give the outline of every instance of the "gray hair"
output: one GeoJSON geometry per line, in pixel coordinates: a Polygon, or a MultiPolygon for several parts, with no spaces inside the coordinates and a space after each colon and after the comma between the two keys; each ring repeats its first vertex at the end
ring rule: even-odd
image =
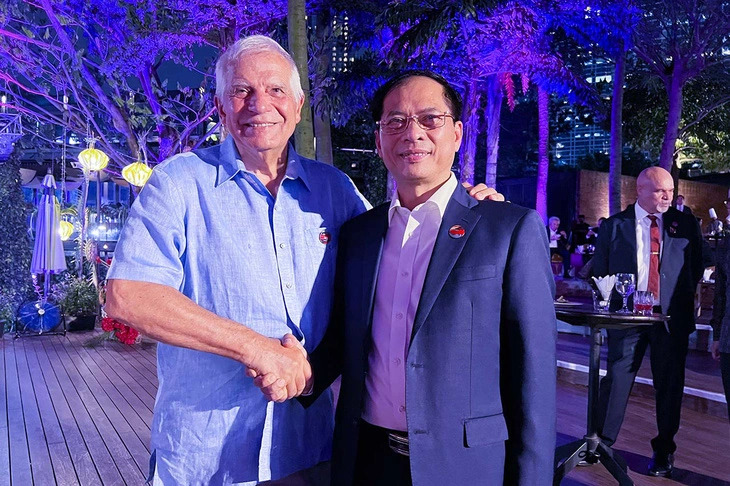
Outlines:
{"type": "Polygon", "coordinates": [[[225,94],[226,88],[226,73],[229,67],[244,55],[263,52],[272,52],[280,55],[289,63],[291,70],[290,86],[297,103],[305,96],[301,86],[300,76],[295,62],[289,53],[284,49],[274,40],[269,37],[261,35],[253,35],[247,37],[241,38],[224,51],[217,61],[215,66],[216,86],[216,96],[221,97],[225,94]]]}
{"type": "Polygon", "coordinates": [[[554,217],[550,217],[548,221],[548,224],[552,223],[554,221],[560,222],[560,218],[553,216],[554,217]]]}

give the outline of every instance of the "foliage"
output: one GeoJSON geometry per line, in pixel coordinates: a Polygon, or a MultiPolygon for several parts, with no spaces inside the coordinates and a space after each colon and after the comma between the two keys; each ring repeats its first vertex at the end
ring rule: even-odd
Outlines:
{"type": "MultiPolygon", "coordinates": [[[[727,84],[730,79],[724,79],[719,67],[710,70],[701,77],[688,81],[683,90],[684,98],[682,114],[678,129],[678,139],[675,151],[680,161],[685,160],[694,161],[709,170],[730,170],[730,134],[728,130],[730,123],[730,99],[727,95],[727,84]]],[[[663,84],[658,78],[648,75],[643,69],[633,69],[627,77],[627,86],[624,103],[624,110],[632,115],[625,119],[624,127],[627,145],[646,152],[655,160],[658,160],[663,138],[665,134],[668,111],[668,102],[663,84]],[[651,106],[652,110],[647,110],[645,106],[651,106]]]]}
{"type": "Polygon", "coordinates": [[[20,164],[16,156],[12,156],[9,160],[0,163],[0,230],[0,307],[5,308],[3,312],[10,313],[16,309],[21,303],[32,295],[32,289],[30,275],[31,251],[32,246],[28,235],[26,222],[31,210],[30,206],[24,201],[21,188],[19,168],[20,164]]]}
{"type": "Polygon", "coordinates": [[[53,145],[60,134],[53,128],[62,126],[82,139],[89,132],[100,138],[98,146],[111,156],[111,165],[107,170],[118,175],[123,166],[148,156],[152,165],[187,147],[202,144],[210,133],[208,125],[213,114],[213,63],[218,51],[243,34],[266,31],[286,14],[286,2],[275,0],[252,3],[205,0],[186,2],[178,0],[83,0],[33,2],[29,0],[10,0],[0,4],[0,80],[0,91],[8,96],[8,107],[26,115],[31,127],[28,143],[53,145]],[[174,73],[175,79],[165,79],[165,73],[174,73]]]}
{"type": "Polygon", "coordinates": [[[0,335],[1,335],[11,329],[16,317],[18,305],[16,301],[6,296],[4,292],[0,289],[0,335]]]}
{"type": "Polygon", "coordinates": [[[72,316],[90,315],[96,313],[99,302],[99,294],[93,282],[85,278],[80,278],[71,274],[67,274],[63,280],[54,286],[52,293],[52,297],[61,307],[64,314],[72,316]]]}
{"type": "Polygon", "coordinates": [[[718,0],[705,1],[687,0],[658,0],[644,3],[644,15],[636,30],[634,51],[643,64],[646,73],[660,80],[666,90],[667,104],[667,113],[659,164],[666,169],[671,168],[676,152],[677,140],[683,138],[680,129],[683,118],[687,120],[684,108],[685,100],[691,100],[683,91],[692,80],[717,82],[725,88],[721,92],[705,98],[706,102],[699,109],[703,118],[713,111],[730,103],[730,95],[726,88],[730,82],[730,60],[724,52],[730,30],[730,11],[726,2],[718,0]]]}

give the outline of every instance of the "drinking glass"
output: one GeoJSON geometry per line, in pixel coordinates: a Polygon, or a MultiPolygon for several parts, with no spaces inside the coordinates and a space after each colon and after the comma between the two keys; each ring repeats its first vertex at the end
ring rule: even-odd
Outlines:
{"type": "Polygon", "coordinates": [[[652,292],[646,291],[635,291],[633,301],[634,313],[638,315],[651,315],[653,307],[654,300],[654,296],[652,292]]]}
{"type": "Polygon", "coordinates": [[[599,290],[592,290],[593,301],[593,305],[594,311],[601,312],[607,312],[609,309],[610,300],[605,300],[599,290]]]}
{"type": "Polygon", "coordinates": [[[627,307],[627,299],[635,291],[635,275],[630,273],[618,273],[616,276],[616,280],[615,287],[618,293],[622,296],[623,302],[623,307],[616,313],[625,314],[629,314],[633,312],[627,307]]]}

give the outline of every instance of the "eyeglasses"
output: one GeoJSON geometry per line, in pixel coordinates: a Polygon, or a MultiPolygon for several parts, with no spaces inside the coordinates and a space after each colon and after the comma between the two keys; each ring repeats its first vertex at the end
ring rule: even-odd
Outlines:
{"type": "Polygon", "coordinates": [[[453,115],[446,113],[441,114],[428,113],[424,114],[407,116],[394,116],[385,120],[378,121],[377,125],[382,132],[388,134],[396,134],[405,131],[412,120],[416,122],[420,128],[427,130],[431,130],[442,127],[446,124],[446,117],[454,119],[453,115]]]}

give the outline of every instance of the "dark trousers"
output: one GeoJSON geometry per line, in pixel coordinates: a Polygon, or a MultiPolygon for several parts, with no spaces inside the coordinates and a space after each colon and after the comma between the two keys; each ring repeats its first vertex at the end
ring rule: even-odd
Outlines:
{"type": "Polygon", "coordinates": [[[730,353],[720,353],[720,363],[722,378],[726,400],[728,407],[728,415],[730,418],[730,353]]]}
{"type": "Polygon", "coordinates": [[[374,426],[361,420],[358,443],[354,482],[355,486],[412,486],[409,457],[398,454],[392,451],[388,444],[388,430],[374,426]]]}
{"type": "Polygon", "coordinates": [[[623,421],[630,393],[647,347],[651,346],[650,358],[656,402],[656,411],[658,435],[651,441],[653,450],[662,454],[673,453],[676,449],[674,437],[679,428],[681,408],[685,376],[685,366],[688,347],[688,335],[684,333],[668,333],[663,323],[650,326],[607,330],[608,341],[607,373],[600,383],[597,421],[599,433],[607,444],[611,445],[615,442],[623,421]]]}
{"type": "Polygon", "coordinates": [[[571,265],[570,257],[571,259],[571,254],[569,250],[565,248],[559,246],[558,248],[550,248],[550,252],[551,256],[556,253],[560,255],[563,261],[563,276],[568,278],[569,274],[569,270],[571,265]]]}

